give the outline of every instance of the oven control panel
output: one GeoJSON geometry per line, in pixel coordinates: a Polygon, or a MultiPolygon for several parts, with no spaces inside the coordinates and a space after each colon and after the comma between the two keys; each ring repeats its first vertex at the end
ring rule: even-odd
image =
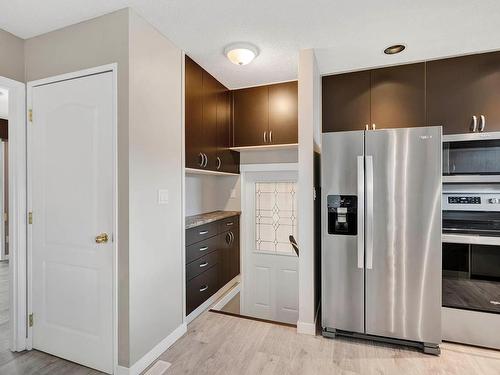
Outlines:
{"type": "Polygon", "coordinates": [[[500,211],[500,193],[462,193],[444,192],[443,195],[442,205],[443,210],[455,210],[460,211],[464,210],[469,211],[500,211]]]}
{"type": "Polygon", "coordinates": [[[481,197],[479,196],[448,196],[448,203],[451,204],[481,204],[481,197]]]}

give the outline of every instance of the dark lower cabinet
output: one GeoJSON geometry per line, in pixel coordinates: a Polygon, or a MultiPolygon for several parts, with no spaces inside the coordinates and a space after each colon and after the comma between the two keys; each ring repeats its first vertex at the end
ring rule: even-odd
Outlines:
{"type": "Polygon", "coordinates": [[[239,227],[239,216],[234,216],[225,219],[188,229],[186,235],[186,313],[189,314],[202,304],[222,287],[239,274],[240,270],[239,227]]]}
{"type": "Polygon", "coordinates": [[[239,239],[239,230],[230,230],[219,235],[221,245],[220,249],[221,259],[219,263],[219,282],[221,287],[225,285],[240,273],[240,262],[239,239]]]}

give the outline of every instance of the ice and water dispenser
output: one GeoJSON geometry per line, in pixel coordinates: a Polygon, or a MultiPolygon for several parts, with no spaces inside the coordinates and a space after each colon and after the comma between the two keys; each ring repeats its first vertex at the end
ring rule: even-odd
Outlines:
{"type": "Polygon", "coordinates": [[[328,217],[328,234],[347,235],[357,235],[357,196],[353,195],[327,195],[328,217]]]}

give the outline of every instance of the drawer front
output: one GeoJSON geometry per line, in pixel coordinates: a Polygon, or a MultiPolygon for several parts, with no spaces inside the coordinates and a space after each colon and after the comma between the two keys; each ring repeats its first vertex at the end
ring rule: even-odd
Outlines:
{"type": "Polygon", "coordinates": [[[239,225],[239,218],[238,216],[235,216],[228,218],[218,221],[218,232],[221,233],[229,230],[233,230],[234,231],[238,229],[239,225]]]}
{"type": "Polygon", "coordinates": [[[186,304],[187,314],[189,314],[204,302],[210,297],[218,290],[217,267],[213,267],[187,282],[186,294],[186,304]]]}
{"type": "Polygon", "coordinates": [[[186,280],[190,280],[206,271],[217,264],[219,255],[218,251],[214,251],[186,265],[186,280]]]}
{"type": "Polygon", "coordinates": [[[211,237],[217,235],[217,222],[211,223],[192,228],[188,229],[186,232],[186,246],[190,245],[211,237]]]}
{"type": "Polygon", "coordinates": [[[191,245],[186,248],[186,264],[187,264],[214,251],[218,249],[219,245],[218,235],[210,238],[196,243],[191,245]]]}

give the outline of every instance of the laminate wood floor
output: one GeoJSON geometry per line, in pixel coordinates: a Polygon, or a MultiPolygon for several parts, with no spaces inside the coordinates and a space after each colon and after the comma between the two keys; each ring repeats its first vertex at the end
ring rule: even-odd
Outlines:
{"type": "Polygon", "coordinates": [[[159,358],[172,364],[164,375],[191,374],[203,375],[207,374],[250,375],[258,374],[275,375],[372,374],[381,374],[416,375],[425,374],[496,375],[500,374],[500,351],[491,350],[446,343],[441,344],[442,353],[440,357],[426,355],[416,350],[389,345],[345,338],[331,340],[318,336],[298,335],[295,328],[244,319],[211,312],[205,312],[190,324],[187,333],[159,358]]]}
{"type": "Polygon", "coordinates": [[[236,314],[240,314],[240,293],[238,292],[229,302],[220,309],[220,311],[236,314]]]}
{"type": "Polygon", "coordinates": [[[36,350],[12,353],[9,348],[9,300],[8,296],[9,292],[8,277],[8,262],[1,261],[0,264],[0,375],[95,375],[103,373],[88,368],[36,350]]]}

